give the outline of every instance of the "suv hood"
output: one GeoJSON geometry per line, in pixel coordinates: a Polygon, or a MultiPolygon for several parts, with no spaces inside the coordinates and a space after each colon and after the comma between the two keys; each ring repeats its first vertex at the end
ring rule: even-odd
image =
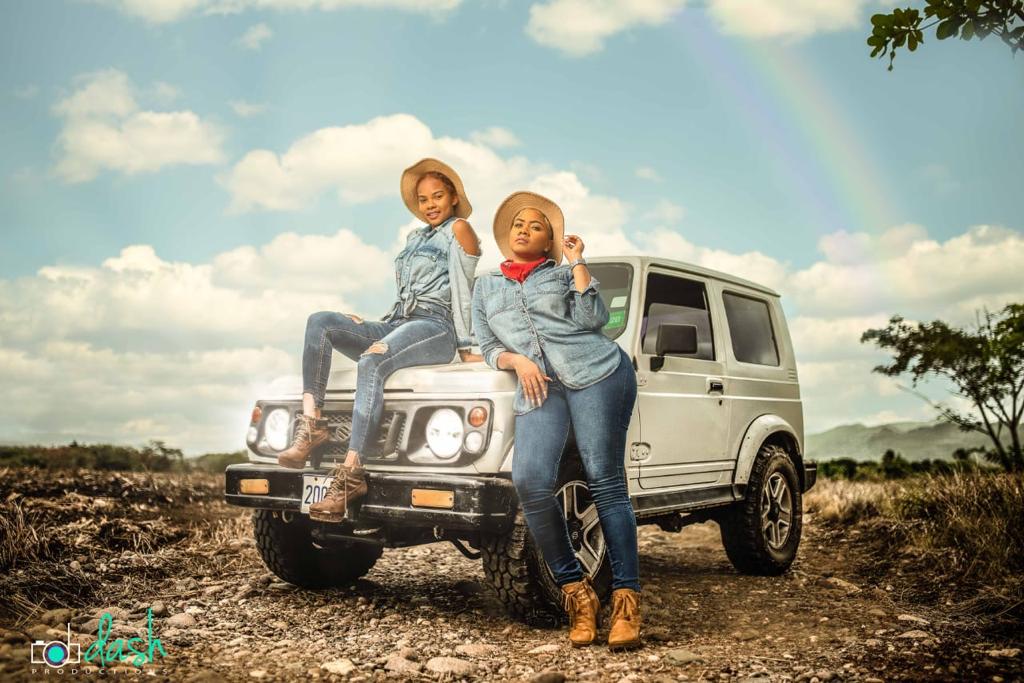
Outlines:
{"type": "MultiPolygon", "coordinates": [[[[386,380],[385,391],[410,391],[416,393],[467,393],[475,395],[486,392],[514,392],[516,388],[516,381],[514,372],[496,371],[480,361],[467,363],[459,362],[442,365],[420,366],[402,369],[395,372],[386,380]]],[[[327,388],[329,392],[353,392],[356,386],[357,371],[355,366],[331,372],[327,388]]]]}

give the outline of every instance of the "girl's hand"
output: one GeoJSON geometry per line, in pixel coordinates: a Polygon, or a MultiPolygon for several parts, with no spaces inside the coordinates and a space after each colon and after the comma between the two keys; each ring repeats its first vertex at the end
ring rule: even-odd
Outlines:
{"type": "Polygon", "coordinates": [[[582,258],[585,245],[582,239],[577,235],[566,235],[563,240],[563,253],[567,260],[571,261],[582,258]]]}
{"type": "Polygon", "coordinates": [[[547,382],[551,381],[550,377],[546,376],[535,363],[528,358],[520,355],[515,359],[513,367],[526,396],[534,406],[538,407],[542,405],[547,396],[547,382]]]}

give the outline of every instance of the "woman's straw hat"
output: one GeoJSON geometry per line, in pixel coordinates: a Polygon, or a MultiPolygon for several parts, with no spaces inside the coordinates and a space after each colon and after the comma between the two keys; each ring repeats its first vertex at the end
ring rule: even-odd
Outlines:
{"type": "Polygon", "coordinates": [[[424,222],[428,222],[427,217],[420,212],[417,197],[417,184],[424,174],[431,171],[441,173],[450,179],[454,185],[459,201],[454,208],[454,216],[465,219],[469,217],[472,211],[472,207],[466,195],[462,181],[458,174],[448,165],[436,159],[430,158],[425,158],[406,169],[401,176],[400,189],[403,200],[408,209],[418,218],[424,222]]]}
{"type": "Polygon", "coordinates": [[[524,209],[531,208],[538,210],[546,216],[551,225],[553,236],[553,241],[548,255],[557,264],[561,262],[564,228],[564,219],[562,211],[556,203],[538,194],[527,191],[520,191],[512,194],[504,200],[497,210],[494,220],[494,236],[500,251],[508,260],[514,256],[509,243],[509,235],[515,216],[524,209]]]}

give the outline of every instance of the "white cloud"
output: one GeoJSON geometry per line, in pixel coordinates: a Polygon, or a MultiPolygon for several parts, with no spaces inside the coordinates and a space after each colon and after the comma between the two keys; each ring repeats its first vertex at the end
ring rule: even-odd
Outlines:
{"type": "MultiPolygon", "coordinates": [[[[403,235],[417,223],[410,220],[389,250],[369,245],[347,229],[328,235],[281,234],[263,245],[233,248],[202,263],[168,262],[147,245],[130,246],[98,266],[50,266],[29,277],[0,281],[0,391],[7,397],[9,410],[0,417],[3,440],[65,442],[72,439],[137,443],[156,437],[194,451],[239,448],[251,400],[279,390],[296,391],[305,316],[316,310],[339,310],[378,318],[392,295],[391,259],[403,235]],[[52,405],[61,405],[61,419],[55,420],[52,405]],[[367,302],[363,311],[351,306],[354,300],[367,302]]],[[[645,227],[645,218],[631,219],[629,207],[616,198],[595,194],[571,172],[538,168],[520,160],[526,185],[561,203],[570,229],[585,236],[588,256],[634,253],[659,254],[752,279],[782,292],[797,355],[808,433],[843,423],[887,420],[894,416],[924,419],[933,416],[926,404],[899,388],[907,383],[870,372],[886,356],[858,339],[865,329],[883,326],[891,313],[904,312],[918,319],[944,317],[958,324],[970,323],[977,304],[995,309],[1020,297],[1019,274],[1024,268],[1024,234],[982,225],[943,241],[932,240],[920,226],[899,226],[877,237],[831,235],[822,240],[824,259],[799,270],[760,252],[736,253],[697,245],[675,230],[645,227]],[[881,270],[903,272],[891,295],[874,300],[862,279],[841,280],[838,285],[856,292],[834,306],[823,306],[813,290],[829,286],[829,278],[873,263],[881,270]],[[948,264],[961,258],[991,275],[968,276],[948,264]],[[956,286],[922,296],[925,286],[938,286],[943,267],[956,286]],[[864,248],[857,260],[837,246],[848,241],[864,248]],[[843,303],[848,299],[863,302],[853,309],[843,303]]],[[[498,261],[488,227],[478,227],[489,263],[498,261]]]]}
{"type": "Polygon", "coordinates": [[[451,11],[460,5],[462,0],[94,0],[103,4],[114,7],[126,14],[140,18],[149,23],[158,24],[181,20],[192,14],[234,14],[252,10],[304,11],[312,10],[331,11],[350,8],[393,9],[422,13],[443,13],[451,11]]]}
{"type": "Polygon", "coordinates": [[[871,0],[708,0],[707,11],[725,33],[754,37],[802,37],[816,33],[854,28],[864,24],[863,8],[871,4],[871,0]]]}
{"type": "Polygon", "coordinates": [[[398,178],[411,161],[427,156],[441,158],[459,172],[474,206],[483,210],[483,225],[491,218],[489,214],[512,190],[531,189],[566,203],[566,211],[576,209],[578,224],[606,231],[624,222],[625,208],[618,200],[591,193],[573,172],[556,170],[545,164],[533,162],[521,156],[502,157],[488,144],[454,137],[436,137],[423,122],[407,113],[374,118],[366,123],[320,129],[298,139],[282,153],[262,149],[250,151],[219,179],[231,196],[230,210],[237,212],[253,210],[295,211],[305,207],[326,191],[333,193],[344,203],[359,203],[394,197],[398,178]]]}
{"type": "Polygon", "coordinates": [[[521,142],[516,135],[507,129],[497,126],[493,126],[486,129],[474,132],[470,135],[470,139],[474,142],[496,149],[516,147],[521,145],[521,142]]]}
{"type": "Polygon", "coordinates": [[[239,247],[199,264],[165,261],[148,245],[129,246],[97,267],[52,266],[17,280],[0,280],[0,389],[12,404],[0,417],[0,434],[5,441],[69,441],[73,439],[137,443],[158,437],[191,450],[239,449],[251,401],[276,387],[296,388],[305,318],[317,310],[349,311],[376,319],[385,307],[357,310],[350,301],[376,294],[382,301],[390,296],[393,254],[365,243],[346,229],[329,236],[284,234],[259,247],[239,247]],[[54,420],[54,405],[60,405],[63,418],[54,420]]]}
{"type": "Polygon", "coordinates": [[[653,168],[645,166],[642,166],[635,169],[635,174],[637,178],[654,182],[661,182],[662,179],[659,173],[653,168]]]}
{"type": "Polygon", "coordinates": [[[250,118],[265,112],[268,106],[264,103],[252,103],[242,100],[236,100],[229,103],[233,111],[239,116],[243,118],[250,118]]]}
{"type": "Polygon", "coordinates": [[[148,22],[156,24],[174,21],[181,19],[192,12],[207,4],[209,0],[97,0],[102,4],[115,7],[124,13],[141,18],[148,22]]]}
{"type": "Polygon", "coordinates": [[[266,23],[259,23],[250,27],[236,42],[240,46],[246,49],[253,50],[260,50],[264,42],[272,38],[273,32],[266,23]]]}
{"type": "Polygon", "coordinates": [[[928,238],[918,226],[900,226],[877,237],[860,234],[839,233],[823,238],[821,246],[826,258],[794,274],[787,284],[801,311],[837,315],[853,315],[889,311],[916,317],[927,310],[932,315],[958,315],[961,302],[997,302],[1021,294],[1020,273],[1024,271],[1024,238],[1021,233],[994,226],[974,226],[965,233],[941,242],[928,238]]]}
{"type": "MultiPolygon", "coordinates": [[[[223,134],[219,127],[188,110],[167,112],[141,110],[136,98],[136,90],[124,73],[111,69],[77,77],[77,90],[54,106],[54,113],[63,118],[63,127],[57,141],[60,156],[55,168],[56,173],[67,182],[82,182],[90,180],[103,170],[117,171],[128,174],[157,171],[164,166],[182,164],[216,164],[223,160],[222,144],[223,134]]],[[[173,86],[158,83],[155,92],[167,96],[173,86]]]]}
{"type": "Polygon", "coordinates": [[[571,56],[578,57],[594,53],[603,49],[605,40],[619,33],[635,27],[663,25],[685,4],[685,0],[636,0],[627,3],[614,0],[551,0],[544,4],[533,4],[530,8],[530,18],[525,32],[535,41],[543,45],[557,49],[571,56]]]}

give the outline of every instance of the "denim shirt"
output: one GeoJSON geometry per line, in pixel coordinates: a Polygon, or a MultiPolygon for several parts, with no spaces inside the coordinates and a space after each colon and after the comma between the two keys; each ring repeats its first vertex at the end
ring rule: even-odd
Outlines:
{"type": "MultiPolygon", "coordinates": [[[[555,373],[562,384],[571,389],[582,389],[604,379],[615,371],[620,361],[619,346],[599,331],[609,320],[609,311],[598,293],[599,282],[593,277],[583,292],[577,292],[571,268],[557,265],[550,259],[530,273],[522,284],[506,277],[497,269],[478,278],[473,295],[473,325],[485,362],[496,370],[499,353],[509,351],[526,356],[548,374],[555,373]]],[[[513,406],[516,414],[525,414],[534,408],[519,385],[513,406]]]]}
{"type": "Polygon", "coordinates": [[[435,228],[427,225],[412,231],[407,238],[406,246],[395,259],[395,269],[398,299],[384,319],[389,321],[397,317],[410,315],[419,304],[430,303],[442,306],[451,311],[459,349],[469,348],[473,343],[471,309],[474,278],[479,255],[470,255],[462,248],[451,228],[458,218],[454,216],[435,228]]]}

